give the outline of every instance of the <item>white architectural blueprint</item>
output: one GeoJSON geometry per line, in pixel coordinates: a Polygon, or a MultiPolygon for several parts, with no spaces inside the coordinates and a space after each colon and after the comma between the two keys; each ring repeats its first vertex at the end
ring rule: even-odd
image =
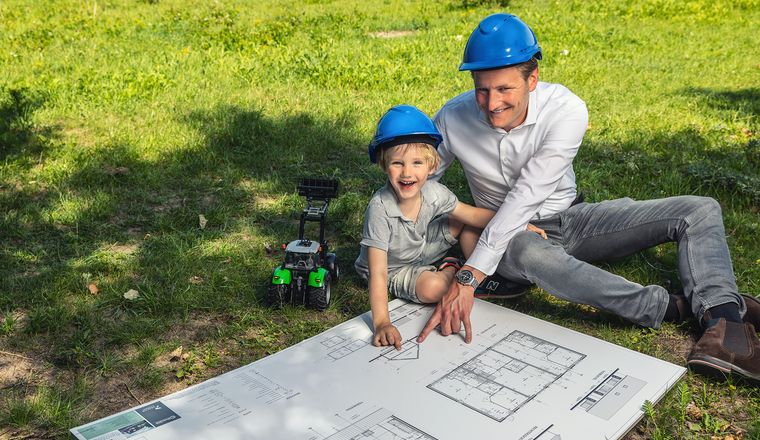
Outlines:
{"type": "Polygon", "coordinates": [[[84,440],[126,439],[151,440],[200,438],[291,440],[435,440],[483,438],[526,440],[619,439],[643,416],[642,405],[647,401],[656,402],[686,373],[683,368],[478,299],[472,311],[473,342],[467,345],[459,334],[445,338],[433,332],[422,345],[415,339],[434,309],[397,300],[390,302],[391,318],[405,339],[401,349],[371,346],[371,319],[368,312],[285,350],[182,391],[71,430],[74,437],[84,440]]]}

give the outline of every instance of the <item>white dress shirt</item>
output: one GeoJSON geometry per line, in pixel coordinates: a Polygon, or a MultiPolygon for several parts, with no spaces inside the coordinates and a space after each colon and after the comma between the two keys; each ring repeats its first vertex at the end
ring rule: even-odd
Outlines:
{"type": "Polygon", "coordinates": [[[524,230],[530,220],[548,217],[568,208],[576,196],[575,176],[572,164],[588,125],[588,113],[585,103],[563,85],[538,82],[536,89],[530,93],[526,120],[510,131],[492,127],[477,104],[473,89],[448,101],[435,116],[435,122],[444,139],[438,150],[442,160],[439,168],[431,178],[437,181],[456,157],[461,163],[476,205],[498,211],[482,233],[477,246],[467,264],[487,274],[494,272],[511,238],[520,231],[524,230]]]}

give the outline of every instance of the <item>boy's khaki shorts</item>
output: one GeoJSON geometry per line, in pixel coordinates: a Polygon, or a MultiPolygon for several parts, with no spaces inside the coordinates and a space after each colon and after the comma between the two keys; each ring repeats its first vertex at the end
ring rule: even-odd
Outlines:
{"type": "Polygon", "coordinates": [[[388,291],[396,297],[418,303],[421,303],[416,294],[416,284],[419,277],[424,271],[436,271],[437,267],[430,264],[445,257],[450,248],[457,243],[457,239],[450,232],[448,221],[448,215],[442,215],[434,220],[428,225],[425,246],[422,252],[420,264],[411,264],[397,269],[388,275],[388,291]]]}

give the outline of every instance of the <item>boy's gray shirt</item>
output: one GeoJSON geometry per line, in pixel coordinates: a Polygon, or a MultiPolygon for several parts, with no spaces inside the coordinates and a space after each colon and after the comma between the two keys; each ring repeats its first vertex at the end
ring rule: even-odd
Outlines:
{"type": "Polygon", "coordinates": [[[374,194],[369,203],[364,216],[363,237],[360,243],[361,251],[355,263],[355,267],[358,273],[365,278],[369,276],[367,248],[372,247],[386,251],[388,256],[388,273],[392,274],[395,270],[408,265],[428,265],[434,263],[422,259],[428,226],[435,218],[453,211],[458,201],[456,196],[445,186],[435,181],[428,180],[421,188],[422,203],[416,223],[406,218],[402,214],[394,191],[388,183],[374,194]]]}

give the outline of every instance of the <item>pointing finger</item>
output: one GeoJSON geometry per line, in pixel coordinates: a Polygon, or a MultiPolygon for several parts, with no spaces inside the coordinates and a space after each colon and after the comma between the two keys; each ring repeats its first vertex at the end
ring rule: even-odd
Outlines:
{"type": "Polygon", "coordinates": [[[469,314],[464,314],[463,321],[464,321],[465,335],[465,342],[469,344],[472,340],[472,328],[469,314]]]}
{"type": "Polygon", "coordinates": [[[421,343],[425,340],[428,335],[440,322],[440,313],[438,313],[438,306],[436,310],[430,318],[425,326],[417,338],[417,342],[421,343]]]}

